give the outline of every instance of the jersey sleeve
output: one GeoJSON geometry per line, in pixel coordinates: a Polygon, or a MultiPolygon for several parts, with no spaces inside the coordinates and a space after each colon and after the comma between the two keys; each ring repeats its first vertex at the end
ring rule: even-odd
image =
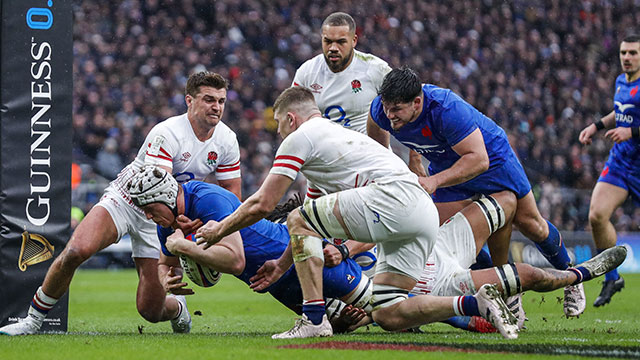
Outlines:
{"type": "Polygon", "coordinates": [[[162,253],[166,256],[172,257],[176,256],[174,254],[169,251],[166,247],[166,241],[167,237],[173,233],[172,229],[166,228],[162,228],[161,226],[157,225],[157,233],[161,248],[162,253]]]}
{"type": "Polygon", "coordinates": [[[313,183],[308,180],[307,181],[307,189],[306,198],[309,199],[316,199],[322,196],[323,195],[322,191],[317,188],[313,183]]]}
{"type": "Polygon", "coordinates": [[[296,86],[307,87],[307,86],[304,79],[304,72],[305,64],[304,64],[297,69],[291,86],[296,86]]]}
{"type": "Polygon", "coordinates": [[[392,70],[390,66],[384,61],[379,58],[377,62],[376,62],[370,67],[369,72],[371,80],[373,83],[377,92],[379,91],[385,76],[392,70]]]}
{"type": "Polygon", "coordinates": [[[297,175],[304,165],[312,150],[311,143],[300,129],[290,134],[282,143],[278,149],[273,165],[269,173],[283,175],[288,177],[295,181],[297,175]]]}
{"type": "Polygon", "coordinates": [[[163,166],[173,170],[173,157],[177,151],[178,147],[172,139],[172,138],[162,133],[161,128],[157,127],[150,131],[143,145],[146,149],[144,159],[144,165],[152,165],[163,166]]]}
{"type": "Polygon", "coordinates": [[[233,140],[230,142],[229,146],[225,147],[225,153],[221,155],[219,164],[215,171],[215,176],[217,180],[224,180],[233,179],[241,177],[240,162],[240,156],[239,145],[236,137],[234,133],[230,134],[233,135],[233,140]]]}
{"type": "Polygon", "coordinates": [[[464,139],[477,129],[478,127],[474,119],[476,114],[471,105],[459,99],[451,102],[446,108],[442,108],[440,117],[441,123],[441,133],[440,135],[446,139],[450,146],[454,146],[464,139]]]}

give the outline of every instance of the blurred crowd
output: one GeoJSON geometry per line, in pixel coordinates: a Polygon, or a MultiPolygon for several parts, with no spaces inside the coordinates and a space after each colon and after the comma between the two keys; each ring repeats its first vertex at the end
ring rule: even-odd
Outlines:
{"type": "MultiPolygon", "coordinates": [[[[386,1],[236,0],[134,0],[89,2],[74,1],[74,96],[73,105],[74,161],[83,167],[83,184],[94,184],[101,178],[111,179],[134,158],[149,128],[168,117],[185,112],[184,86],[189,73],[206,69],[217,72],[231,80],[224,120],[237,134],[241,149],[243,195],[251,195],[259,186],[271,166],[279,141],[270,109],[277,94],[290,85],[297,66],[321,51],[320,30],[322,20],[335,10],[350,13],[357,21],[358,49],[378,55],[394,67],[407,65],[418,71],[424,81],[452,89],[503,127],[527,172],[543,215],[564,230],[588,230],[589,196],[612,144],[598,135],[591,147],[581,146],[577,140],[581,128],[613,110],[613,83],[620,70],[617,49],[622,38],[635,30],[640,17],[636,1],[613,0],[573,1],[474,0],[445,2],[417,0],[386,1]]],[[[630,202],[614,214],[613,222],[620,231],[639,231],[640,211],[630,202]]],[[[86,211],[100,197],[100,186],[83,187],[82,196],[74,196],[74,202],[86,211]]]]}

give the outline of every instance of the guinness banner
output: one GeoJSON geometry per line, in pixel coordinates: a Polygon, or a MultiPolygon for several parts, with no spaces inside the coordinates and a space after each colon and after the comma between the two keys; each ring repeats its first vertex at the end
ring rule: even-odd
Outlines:
{"type": "MultiPolygon", "coordinates": [[[[71,1],[55,0],[0,0],[0,262],[0,326],[15,322],[17,318],[25,316],[34,293],[41,284],[52,261],[63,249],[70,235],[71,120],[72,88],[72,16],[71,1]]],[[[42,331],[66,331],[68,300],[66,295],[50,313],[43,326],[42,331]]]]}

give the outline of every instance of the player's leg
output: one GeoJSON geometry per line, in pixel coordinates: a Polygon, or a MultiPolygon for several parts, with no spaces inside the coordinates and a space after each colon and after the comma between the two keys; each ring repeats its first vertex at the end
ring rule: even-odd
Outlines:
{"type": "MultiPolygon", "coordinates": [[[[589,212],[589,222],[591,226],[593,238],[596,246],[596,251],[599,253],[616,245],[617,239],[616,231],[610,219],[615,209],[622,205],[630,193],[622,182],[620,187],[608,182],[599,181],[596,184],[592,193],[589,212]]],[[[609,303],[613,295],[624,287],[624,280],[618,273],[616,268],[605,275],[605,280],[601,292],[594,302],[594,306],[598,307],[609,303]]]]}
{"type": "Polygon", "coordinates": [[[472,199],[465,199],[464,200],[441,202],[435,202],[435,205],[438,211],[439,216],[440,220],[440,226],[448,219],[472,203],[472,199]]]}
{"type": "MultiPolygon", "coordinates": [[[[332,336],[332,328],[325,314],[325,303],[322,290],[324,258],[322,247],[322,237],[330,237],[327,233],[320,235],[314,229],[324,229],[325,233],[326,216],[318,217],[317,206],[314,199],[308,206],[303,206],[291,212],[287,218],[287,225],[289,232],[294,263],[302,291],[303,299],[302,310],[303,316],[291,330],[271,336],[275,339],[332,336]]],[[[332,210],[337,198],[333,193],[330,201],[320,201],[323,215],[332,210]]]]}
{"type": "Polygon", "coordinates": [[[76,269],[86,260],[100,250],[115,242],[119,239],[118,232],[113,220],[108,211],[103,206],[94,206],[76,229],[62,252],[54,261],[48,270],[43,283],[34,296],[26,318],[22,319],[17,323],[0,328],[0,332],[12,335],[24,335],[36,333],[40,328],[47,314],[68,289],[76,269]]]}
{"type": "Polygon", "coordinates": [[[158,260],[160,253],[159,242],[157,236],[157,228],[155,224],[149,221],[140,213],[131,210],[128,232],[132,242],[132,255],[138,276],[138,284],[136,296],[136,306],[139,313],[145,320],[153,323],[170,320],[174,332],[187,333],[191,330],[191,318],[187,308],[184,296],[167,295],[159,277],[158,268],[158,260]]]}
{"type": "Polygon", "coordinates": [[[562,241],[560,233],[554,225],[543,218],[538,209],[532,192],[530,190],[529,193],[518,201],[514,222],[520,231],[528,238],[533,241],[544,256],[556,269],[564,270],[569,267],[570,259],[562,241]]]}

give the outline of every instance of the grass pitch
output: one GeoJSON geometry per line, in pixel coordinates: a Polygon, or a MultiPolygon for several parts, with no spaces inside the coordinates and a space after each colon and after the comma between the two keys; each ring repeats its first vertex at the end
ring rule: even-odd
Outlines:
{"type": "Polygon", "coordinates": [[[81,270],[77,273],[71,286],[68,335],[52,334],[23,337],[0,337],[0,359],[88,359],[149,359],[168,358],[221,359],[277,359],[302,358],[306,360],[336,358],[345,359],[406,359],[411,358],[448,359],[480,359],[504,355],[515,355],[522,359],[562,359],[615,357],[622,358],[640,358],[640,316],[638,311],[640,295],[640,274],[625,274],[626,288],[614,297],[612,303],[601,308],[595,308],[590,305],[600,291],[600,281],[596,280],[585,284],[589,304],[585,313],[578,319],[565,319],[562,310],[562,290],[543,294],[528,292],[523,298],[528,318],[527,327],[516,341],[506,341],[498,334],[480,334],[461,331],[442,324],[423,326],[424,334],[388,333],[374,326],[328,339],[276,341],[270,339],[270,335],[291,328],[296,316],[267,295],[255,294],[242,283],[227,274],[214,288],[195,288],[196,294],[189,298],[188,305],[193,317],[193,331],[187,335],[172,335],[169,323],[149,324],[138,315],[135,306],[136,275],[134,270],[118,271],[81,270]]]}

